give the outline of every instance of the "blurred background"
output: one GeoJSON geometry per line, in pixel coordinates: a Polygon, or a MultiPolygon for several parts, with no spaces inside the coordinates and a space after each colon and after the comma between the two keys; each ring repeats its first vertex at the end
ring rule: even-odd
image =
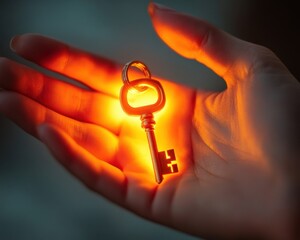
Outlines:
{"type": "MultiPolygon", "coordinates": [[[[103,239],[194,239],[196,238],[142,219],[114,205],[90,191],[69,174],[52,158],[43,145],[21,130],[0,114],[0,240],[39,239],[47,240],[54,239],[90,240],[103,239]]],[[[86,50],[112,59],[122,64],[134,59],[139,59],[146,63],[154,74],[194,87],[221,91],[226,85],[208,69],[192,60],[183,59],[163,44],[158,38],[153,30],[146,10],[149,1],[143,0],[92,0],[88,1],[82,0],[0,0],[0,55],[28,64],[9,50],[9,41],[12,36],[24,33],[33,32],[49,36],[86,50]]],[[[204,19],[236,36],[271,48],[283,61],[299,80],[300,70],[298,61],[300,36],[295,1],[241,0],[160,0],[160,3],[204,19]]]]}

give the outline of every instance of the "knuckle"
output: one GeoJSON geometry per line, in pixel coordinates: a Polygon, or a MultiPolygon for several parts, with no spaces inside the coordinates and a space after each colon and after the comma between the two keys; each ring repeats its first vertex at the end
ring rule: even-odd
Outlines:
{"type": "Polygon", "coordinates": [[[75,117],[76,118],[80,119],[87,114],[86,109],[86,105],[84,101],[84,97],[85,98],[83,91],[82,93],[82,90],[79,90],[76,96],[74,96],[75,102],[74,100],[73,109],[75,117]]]}
{"type": "Polygon", "coordinates": [[[85,120],[89,119],[90,114],[91,114],[94,96],[94,94],[92,93],[88,93],[83,90],[79,90],[79,94],[77,91],[76,94],[76,100],[74,105],[74,109],[75,117],[81,120],[85,120]]]}

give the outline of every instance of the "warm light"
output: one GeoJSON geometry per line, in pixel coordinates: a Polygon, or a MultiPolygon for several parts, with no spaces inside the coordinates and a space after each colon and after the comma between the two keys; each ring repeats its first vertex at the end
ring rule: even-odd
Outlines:
{"type": "Polygon", "coordinates": [[[81,51],[74,48],[63,50],[56,55],[45,60],[41,64],[46,67],[55,71],[62,72],[66,75],[82,83],[95,90],[105,93],[109,92],[109,94],[114,96],[118,96],[120,88],[122,84],[119,80],[120,78],[119,71],[119,67],[114,63],[88,53],[84,53],[81,51]]]}
{"type": "Polygon", "coordinates": [[[137,107],[138,107],[156,104],[154,103],[157,102],[158,96],[158,94],[156,90],[150,85],[142,84],[144,85],[139,85],[140,90],[137,88],[132,88],[129,90],[127,98],[128,100],[129,105],[136,108],[137,107]]]}
{"type": "MultiPolygon", "coordinates": [[[[120,90],[124,84],[121,79],[120,68],[106,63],[107,67],[99,68],[99,59],[96,59],[92,56],[79,53],[72,49],[72,56],[62,52],[61,57],[55,57],[56,61],[52,59],[42,64],[51,69],[63,69],[64,73],[97,91],[83,90],[91,93],[80,96],[76,95],[68,100],[63,98],[56,98],[59,103],[55,104],[63,109],[74,109],[74,113],[79,110],[78,114],[91,123],[98,124],[108,130],[117,135],[118,143],[118,153],[113,160],[106,161],[118,167],[123,171],[138,174],[155,183],[152,162],[146,135],[145,130],[141,126],[140,115],[132,116],[127,114],[122,110],[120,102],[120,90]],[[80,102],[84,105],[78,106],[74,105],[74,101],[70,100],[83,97],[90,96],[80,102]]],[[[188,159],[191,150],[186,146],[190,140],[187,136],[188,129],[186,124],[181,124],[187,121],[187,113],[190,112],[190,96],[189,89],[179,85],[158,79],[163,86],[166,96],[166,100],[162,109],[154,112],[155,129],[158,151],[164,151],[170,149],[175,149],[177,163],[180,171],[184,170],[186,163],[181,159],[188,159]]],[[[128,93],[128,102],[133,107],[137,107],[155,104],[159,96],[156,89],[146,84],[141,85],[146,86],[147,90],[131,89],[128,93]]],[[[96,156],[111,156],[111,146],[108,150],[100,146],[107,140],[97,137],[97,130],[90,133],[87,143],[86,149],[96,156]],[[108,152],[102,155],[103,150],[108,152]]],[[[130,82],[143,78],[139,71],[130,71],[130,82]]],[[[167,160],[166,166],[173,171],[174,164],[173,160],[167,160]]],[[[65,94],[59,93],[55,93],[55,95],[63,96],[65,94]]],[[[61,90],[65,93],[69,87],[61,90]]]]}
{"type": "MultiPolygon", "coordinates": [[[[36,125],[46,123],[62,129],[70,138],[74,140],[73,145],[86,153],[86,158],[91,164],[95,171],[103,171],[97,167],[105,163],[124,172],[126,176],[139,176],[130,179],[131,181],[136,180],[140,186],[146,187],[148,182],[153,188],[155,182],[153,176],[153,170],[150,152],[145,131],[141,126],[140,115],[130,116],[122,111],[120,100],[120,90],[123,86],[121,70],[119,65],[95,55],[68,46],[57,41],[40,36],[29,35],[22,36],[24,41],[34,41],[38,51],[32,52],[27,52],[26,48],[17,48],[16,52],[30,61],[35,62],[49,70],[63,75],[68,78],[71,82],[60,81],[51,77],[47,77],[27,68],[19,66],[13,66],[14,70],[14,78],[19,82],[7,83],[7,88],[21,93],[22,97],[18,106],[22,111],[23,120],[15,121],[30,133],[36,136],[36,129],[31,126],[24,126],[25,122],[32,122],[36,125]]],[[[139,92],[134,96],[130,96],[134,91],[129,93],[129,103],[138,108],[146,104],[162,106],[161,110],[157,107],[154,111],[155,129],[158,151],[163,151],[174,148],[176,152],[176,158],[180,172],[188,167],[191,152],[190,147],[190,128],[193,110],[192,108],[193,90],[158,78],[158,83],[154,86],[162,85],[165,92],[166,101],[155,101],[161,97],[150,86],[148,90],[139,92]]],[[[130,83],[142,78],[148,78],[145,74],[140,75],[138,71],[132,71],[130,75],[130,83]]],[[[172,171],[174,167],[173,160],[166,156],[166,166],[172,171]]]]}

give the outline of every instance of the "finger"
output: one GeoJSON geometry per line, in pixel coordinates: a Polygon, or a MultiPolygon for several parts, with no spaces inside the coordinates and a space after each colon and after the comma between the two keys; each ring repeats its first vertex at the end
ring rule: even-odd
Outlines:
{"type": "Polygon", "coordinates": [[[25,66],[4,58],[0,58],[0,87],[9,90],[16,91],[34,100],[56,112],[71,118],[81,121],[100,125],[117,134],[119,130],[124,115],[119,102],[118,99],[110,96],[95,92],[86,90],[65,82],[60,81],[42,74],[32,69],[25,66]]]}
{"type": "Polygon", "coordinates": [[[92,124],[82,123],[59,114],[47,108],[24,96],[14,92],[4,91],[0,91],[0,112],[10,119],[24,130],[35,137],[39,137],[36,130],[37,126],[43,123],[49,123],[61,128],[69,134],[77,143],[85,148],[95,156],[113,164],[117,164],[115,154],[118,147],[118,140],[115,135],[103,128],[92,124]],[[99,150],[99,145],[101,145],[101,150],[99,150]]]}
{"type": "MultiPolygon", "coordinates": [[[[91,189],[100,193],[112,201],[122,205],[124,201],[126,190],[126,179],[121,170],[107,163],[96,158],[78,144],[64,131],[56,127],[45,124],[38,127],[38,134],[55,158],[59,160],[65,167],[68,170],[77,177],[87,186],[91,189]]],[[[102,148],[102,145],[98,146],[102,148]]]]}
{"type": "Polygon", "coordinates": [[[46,124],[38,127],[38,132],[39,136],[49,149],[53,156],[61,162],[72,174],[78,178],[89,188],[105,197],[113,202],[130,210],[144,217],[153,217],[153,212],[149,210],[153,200],[153,197],[158,186],[152,182],[147,180],[144,175],[140,176],[140,173],[132,172],[123,172],[118,168],[113,166],[105,161],[102,161],[96,158],[74,141],[67,133],[60,129],[51,125],[46,124]]]}
{"type": "Polygon", "coordinates": [[[175,51],[185,57],[196,60],[204,64],[220,76],[225,78],[227,81],[231,80],[225,77],[233,73],[242,75],[247,73],[248,70],[253,61],[254,56],[250,53],[250,49],[255,45],[236,38],[199,19],[183,14],[171,9],[150,2],[149,9],[149,13],[151,17],[154,28],[161,39],[175,51]]]}
{"type": "Polygon", "coordinates": [[[122,84],[121,78],[121,71],[118,64],[101,57],[77,49],[59,41],[43,36],[35,34],[26,34],[14,37],[11,41],[11,49],[21,56],[41,66],[79,81],[80,82],[95,90],[100,91],[113,96],[118,96],[119,90],[122,84]]]}

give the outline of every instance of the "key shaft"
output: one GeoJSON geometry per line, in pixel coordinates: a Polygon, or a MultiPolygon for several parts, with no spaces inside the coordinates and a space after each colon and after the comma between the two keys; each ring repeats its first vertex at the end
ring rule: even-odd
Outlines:
{"type": "Polygon", "coordinates": [[[158,151],[156,139],[154,131],[154,127],[155,123],[154,118],[152,113],[148,113],[146,114],[142,114],[141,116],[142,126],[145,130],[147,137],[149,147],[153,166],[154,169],[155,179],[157,183],[161,183],[163,179],[160,163],[158,151]]]}

